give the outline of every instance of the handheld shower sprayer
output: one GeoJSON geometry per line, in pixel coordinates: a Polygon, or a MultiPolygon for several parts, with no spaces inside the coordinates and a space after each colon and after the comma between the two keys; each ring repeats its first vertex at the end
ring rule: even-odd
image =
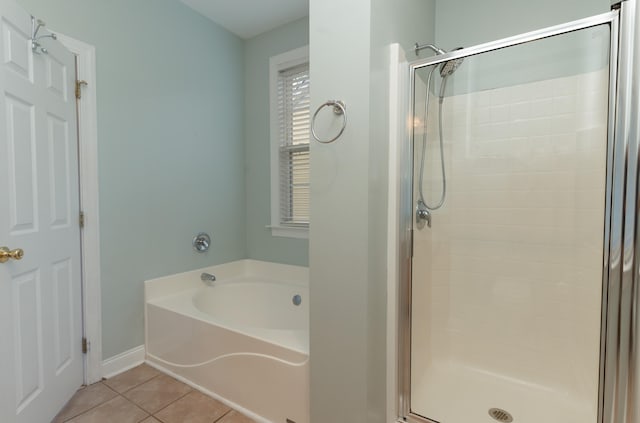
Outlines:
{"type": "MultiPolygon", "coordinates": [[[[460,58],[447,61],[439,65],[439,73],[442,79],[439,96],[439,114],[438,118],[439,130],[439,138],[440,160],[442,179],[442,192],[439,201],[434,205],[427,203],[424,197],[423,184],[426,152],[427,146],[427,122],[430,92],[432,77],[434,72],[438,66],[434,64],[429,73],[426,84],[424,128],[422,136],[422,152],[418,184],[418,199],[416,207],[416,223],[419,229],[423,228],[425,224],[431,228],[431,212],[442,207],[446,198],[447,184],[443,146],[443,127],[442,110],[447,79],[455,72],[462,63],[464,59],[460,58]]],[[[421,50],[427,48],[435,52],[437,55],[446,54],[446,51],[432,44],[419,45],[417,42],[414,46],[414,50],[417,56],[421,50]]],[[[457,50],[462,49],[462,47],[454,49],[457,50]]]]}
{"type": "MultiPolygon", "coordinates": [[[[462,63],[464,59],[462,57],[458,59],[453,59],[445,62],[440,66],[440,70],[439,72],[442,78],[445,78],[453,74],[462,63]]],[[[429,49],[433,51],[437,55],[441,55],[449,53],[433,44],[426,44],[420,45],[417,41],[414,45],[414,51],[417,57],[422,49],[429,49]]],[[[462,49],[464,47],[459,47],[450,51],[456,51],[462,49]]]]}

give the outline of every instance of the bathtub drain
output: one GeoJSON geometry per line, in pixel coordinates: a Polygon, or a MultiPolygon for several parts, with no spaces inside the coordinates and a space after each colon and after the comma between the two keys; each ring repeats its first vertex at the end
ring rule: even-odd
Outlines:
{"type": "Polygon", "coordinates": [[[505,423],[509,423],[513,422],[513,418],[511,414],[504,410],[499,408],[491,408],[488,413],[495,420],[499,422],[505,423]]]}

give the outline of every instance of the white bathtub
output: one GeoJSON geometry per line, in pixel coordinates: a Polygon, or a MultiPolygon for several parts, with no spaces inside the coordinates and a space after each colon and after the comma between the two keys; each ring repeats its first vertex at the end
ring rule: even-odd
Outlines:
{"type": "Polygon", "coordinates": [[[243,412],[260,422],[289,423],[309,423],[308,308],[308,268],[247,260],[243,260],[221,265],[147,281],[145,285],[146,350],[148,363],[165,371],[243,412]],[[202,272],[212,273],[217,279],[212,286],[207,286],[199,279],[202,272]],[[301,296],[300,305],[294,305],[293,296],[301,296]]]}

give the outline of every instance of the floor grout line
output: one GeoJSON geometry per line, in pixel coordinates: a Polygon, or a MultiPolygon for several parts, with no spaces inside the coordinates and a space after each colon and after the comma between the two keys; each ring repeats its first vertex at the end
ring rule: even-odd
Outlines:
{"type": "Polygon", "coordinates": [[[145,416],[143,420],[153,415],[151,413],[144,409],[134,402],[126,397],[122,394],[119,394],[119,396],[123,398],[126,401],[133,405],[148,415],[146,416],[145,416]]]}
{"type": "MultiPolygon", "coordinates": [[[[126,390],[121,393],[119,392],[117,393],[121,395],[126,393],[146,383],[151,381],[156,378],[157,378],[163,374],[161,373],[160,373],[134,386],[133,386],[126,390]]],[[[115,391],[115,389],[111,388],[111,389],[115,391]]],[[[109,380],[107,379],[106,379],[104,380],[109,380]]]]}
{"type": "Polygon", "coordinates": [[[117,394],[119,394],[120,393],[116,391],[116,390],[112,388],[108,385],[102,381],[99,381],[101,382],[97,382],[108,389],[113,392],[117,394]]]}
{"type": "MultiPolygon", "coordinates": [[[[153,415],[147,412],[144,410],[142,410],[146,412],[144,413],[147,413],[147,415],[139,420],[138,421],[137,423],[143,422],[145,420],[151,417],[153,417],[153,415]]],[[[138,408],[140,408],[139,406],[138,408]]]]}
{"type": "MultiPolygon", "coordinates": [[[[126,402],[142,412],[145,416],[136,422],[139,423],[145,420],[151,418],[161,423],[166,423],[156,415],[191,394],[200,391],[186,385],[189,389],[187,392],[171,401],[160,409],[152,413],[144,409],[126,396],[130,391],[165,374],[161,372],[160,373],[146,380],[135,385],[120,393],[105,382],[109,379],[104,379],[94,384],[81,387],[76,393],[82,389],[86,389],[99,383],[102,387],[106,387],[109,393],[114,394],[112,398],[106,399],[82,412],[65,418],[61,423],[67,423],[74,419],[78,418],[84,415],[92,412],[103,405],[120,397],[126,402]]],[[[224,405],[228,409],[223,414],[210,423],[220,422],[233,412],[238,411],[231,407],[224,405]]],[[[131,414],[129,418],[134,417],[131,414]]]]}
{"type": "MultiPolygon", "coordinates": [[[[121,394],[112,389],[101,381],[95,384],[99,383],[101,384],[107,388],[112,392],[116,394],[117,395],[109,399],[103,401],[80,413],[65,419],[62,423],[66,423],[74,419],[75,418],[87,413],[114,399],[121,394]]],[[[83,385],[85,387],[81,389],[85,389],[89,386],[93,386],[91,385],[83,385]]],[[[77,393],[79,391],[76,391],[76,395],[77,393]]]]}
{"type": "Polygon", "coordinates": [[[167,405],[156,411],[155,413],[151,414],[153,417],[159,420],[162,420],[156,417],[155,416],[155,415],[168,407],[178,401],[190,394],[194,391],[193,388],[190,388],[190,391],[189,391],[183,395],[167,404],[167,405]]]}
{"type": "Polygon", "coordinates": [[[219,422],[220,421],[226,416],[232,412],[234,410],[231,408],[229,408],[229,410],[217,419],[212,422],[213,423],[219,422]]]}

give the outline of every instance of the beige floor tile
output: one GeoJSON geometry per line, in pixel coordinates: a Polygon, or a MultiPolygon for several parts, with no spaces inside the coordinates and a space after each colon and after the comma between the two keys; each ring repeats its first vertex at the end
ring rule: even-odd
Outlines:
{"type": "Polygon", "coordinates": [[[211,423],[230,411],[230,408],[220,402],[197,391],[193,391],[187,395],[171,404],[167,407],[156,413],[156,417],[165,423],[211,423]]]}
{"type": "Polygon", "coordinates": [[[145,364],[136,367],[125,372],[108,379],[103,382],[112,389],[120,393],[125,392],[161,374],[159,371],[145,364]]]}
{"type": "Polygon", "coordinates": [[[118,394],[102,383],[97,383],[78,390],[77,392],[54,419],[51,423],[59,423],[64,422],[89,410],[117,396],[118,394]]]}
{"type": "Polygon", "coordinates": [[[71,423],[137,423],[148,417],[147,413],[121,396],[118,396],[113,399],[85,413],[80,415],[69,421],[71,423]]]}
{"type": "Polygon", "coordinates": [[[153,414],[165,407],[174,401],[184,396],[192,390],[190,387],[166,375],[160,375],[128,391],[123,395],[149,413],[153,414]]]}
{"type": "Polygon", "coordinates": [[[218,423],[255,423],[255,421],[244,415],[234,410],[233,410],[221,419],[215,422],[218,423]]]}
{"type": "Polygon", "coordinates": [[[151,416],[140,423],[163,423],[161,422],[152,416],[151,416]]]}

